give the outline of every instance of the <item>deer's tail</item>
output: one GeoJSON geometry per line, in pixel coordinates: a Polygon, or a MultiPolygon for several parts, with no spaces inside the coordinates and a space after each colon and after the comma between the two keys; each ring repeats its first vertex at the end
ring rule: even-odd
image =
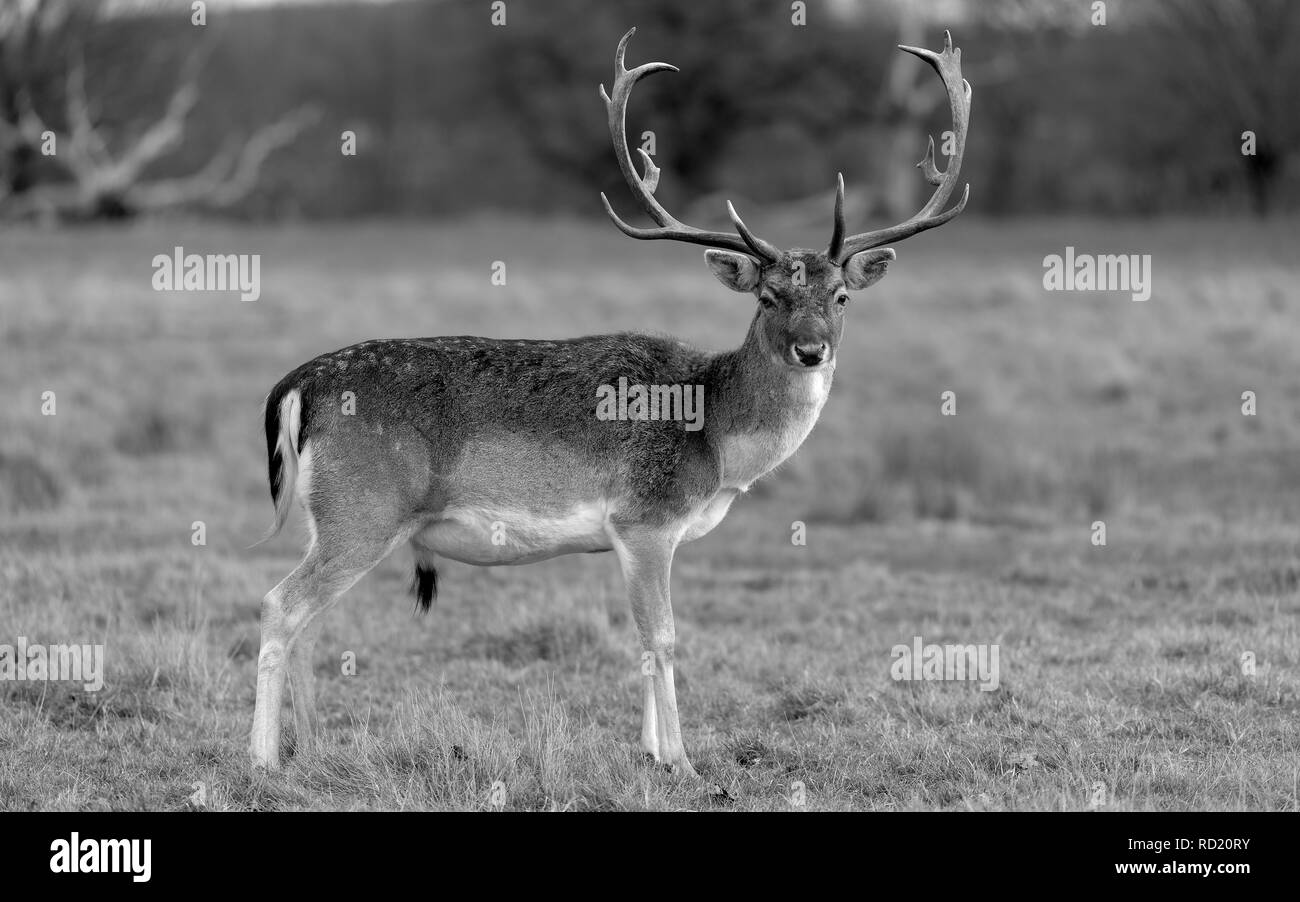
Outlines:
{"type": "Polygon", "coordinates": [[[261,544],[280,532],[288,518],[291,509],[299,472],[299,457],[306,439],[303,429],[303,397],[299,389],[281,383],[267,396],[264,413],[270,493],[275,507],[275,521],[270,529],[256,544],[261,544]]]}

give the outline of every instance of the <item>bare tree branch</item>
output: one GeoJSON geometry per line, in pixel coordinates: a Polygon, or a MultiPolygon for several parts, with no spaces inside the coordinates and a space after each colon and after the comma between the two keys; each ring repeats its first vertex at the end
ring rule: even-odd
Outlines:
{"type": "Polygon", "coordinates": [[[289,144],[320,118],[320,109],[310,105],[302,107],[254,132],[240,148],[232,140],[199,172],[191,176],[137,185],[130,191],[130,197],[140,209],[154,210],[193,203],[200,203],[220,207],[230,206],[247,196],[256,185],[264,161],[275,151],[289,144]]]}
{"type": "MultiPolygon", "coordinates": [[[[315,106],[304,106],[256,130],[244,142],[231,138],[199,171],[184,177],[147,182],[142,179],[148,167],[183,144],[188,118],[199,102],[198,74],[211,48],[207,44],[188,58],[181,78],[161,115],[115,155],[95,122],[96,116],[86,90],[85,64],[78,52],[66,75],[65,114],[68,130],[51,159],[69,173],[73,182],[35,186],[23,192],[0,191],[8,215],[24,216],[52,211],[89,216],[105,214],[122,215],[190,204],[227,207],[247,196],[257,184],[263,162],[274,152],[290,143],[319,119],[320,111],[315,106]]],[[[0,142],[38,147],[47,128],[24,89],[17,97],[17,122],[0,122],[0,142]]],[[[7,12],[7,7],[0,7],[0,18],[7,12]]]]}

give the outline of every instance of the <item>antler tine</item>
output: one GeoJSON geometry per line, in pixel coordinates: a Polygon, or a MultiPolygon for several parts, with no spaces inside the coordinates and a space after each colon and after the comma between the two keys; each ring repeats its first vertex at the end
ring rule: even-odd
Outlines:
{"type": "Polygon", "coordinates": [[[615,80],[628,71],[625,65],[625,58],[626,48],[631,38],[637,31],[634,25],[620,40],[616,48],[615,63],[615,80]]]}
{"type": "Polygon", "coordinates": [[[946,88],[953,122],[954,152],[945,171],[940,172],[936,166],[933,136],[929,137],[925,155],[917,165],[928,183],[937,187],[932,196],[921,210],[904,222],[888,228],[851,236],[842,243],[837,261],[841,263],[853,254],[891,242],[902,240],[914,234],[945,224],[963,211],[969,197],[969,183],[965,187],[962,197],[954,207],[941,213],[955,187],[963,158],[970,117],[971,87],[961,74],[960,61],[961,50],[952,46],[951,32],[945,31],[944,47],[940,52],[904,45],[898,48],[924,60],[938,73],[946,88]]]}
{"type": "Polygon", "coordinates": [[[845,193],[844,181],[842,173],[837,173],[837,189],[835,203],[833,231],[827,253],[828,257],[833,260],[838,260],[842,248],[845,230],[844,205],[845,201],[844,197],[845,193]]]}
{"type": "Polygon", "coordinates": [[[748,228],[738,214],[730,200],[726,202],[729,216],[746,245],[756,254],[767,260],[776,260],[780,255],[780,250],[771,244],[753,234],[748,228]]]}
{"type": "Polygon", "coordinates": [[[607,214],[619,230],[630,237],[642,240],[666,239],[731,250],[752,255],[771,261],[779,257],[779,250],[751,233],[727,205],[741,235],[701,230],[684,224],[674,218],[653,196],[658,184],[659,170],[645,150],[638,148],[643,162],[644,175],[637,174],[626,138],[626,109],[631,90],[640,79],[659,71],[678,71],[677,67],[661,62],[645,63],[630,70],[625,67],[626,46],[637,29],[631,28],[620,41],[615,55],[615,77],[611,94],[601,84],[600,95],[607,106],[609,130],[619,166],[630,189],[644,210],[659,228],[641,228],[629,225],[615,213],[606,195],[602,191],[601,198],[607,214]]]}

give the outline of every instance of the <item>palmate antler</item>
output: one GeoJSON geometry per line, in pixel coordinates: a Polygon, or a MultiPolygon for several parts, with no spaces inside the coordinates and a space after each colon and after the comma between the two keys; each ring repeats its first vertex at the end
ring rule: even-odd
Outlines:
{"type": "Polygon", "coordinates": [[[935,164],[933,137],[929,138],[925,156],[917,166],[922,169],[927,181],[937,187],[931,198],[919,212],[904,222],[887,228],[845,237],[843,176],[839,176],[836,196],[834,229],[827,254],[830,259],[841,265],[854,254],[907,238],[917,233],[945,224],[963,211],[969,197],[968,183],[959,202],[946,212],[940,212],[948,200],[956,183],[963,157],[970,116],[971,88],[961,75],[960,49],[953,47],[950,33],[945,31],[944,49],[938,53],[922,48],[899,45],[899,49],[919,57],[931,65],[943,80],[948,96],[953,121],[954,151],[946,171],[940,173],[935,164]]]}
{"type": "Polygon", "coordinates": [[[727,209],[739,235],[701,230],[679,222],[654,198],[653,194],[658,184],[659,170],[645,150],[638,148],[644,164],[645,176],[637,175],[626,137],[626,107],[632,88],[643,77],[661,71],[678,71],[677,67],[661,62],[646,63],[629,71],[624,64],[626,46],[637,29],[632,28],[623,37],[617,47],[612,98],[601,85],[600,93],[607,107],[610,134],[621,170],[630,188],[647,214],[658,224],[659,228],[638,228],[627,224],[616,214],[602,191],[601,198],[608,215],[619,230],[631,237],[643,240],[667,239],[731,250],[756,256],[771,263],[780,257],[779,249],[754,235],[739,217],[729,200],[727,209]]]}

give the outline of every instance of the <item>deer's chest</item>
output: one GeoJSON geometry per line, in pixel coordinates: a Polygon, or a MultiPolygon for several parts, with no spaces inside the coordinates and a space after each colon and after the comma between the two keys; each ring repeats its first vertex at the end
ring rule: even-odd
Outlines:
{"type": "Polygon", "coordinates": [[[828,370],[799,376],[765,407],[772,413],[757,416],[752,427],[729,434],[722,441],[723,474],[722,487],[746,489],[752,482],[773,469],[796,452],[816,423],[828,395],[831,378],[828,370]]]}

